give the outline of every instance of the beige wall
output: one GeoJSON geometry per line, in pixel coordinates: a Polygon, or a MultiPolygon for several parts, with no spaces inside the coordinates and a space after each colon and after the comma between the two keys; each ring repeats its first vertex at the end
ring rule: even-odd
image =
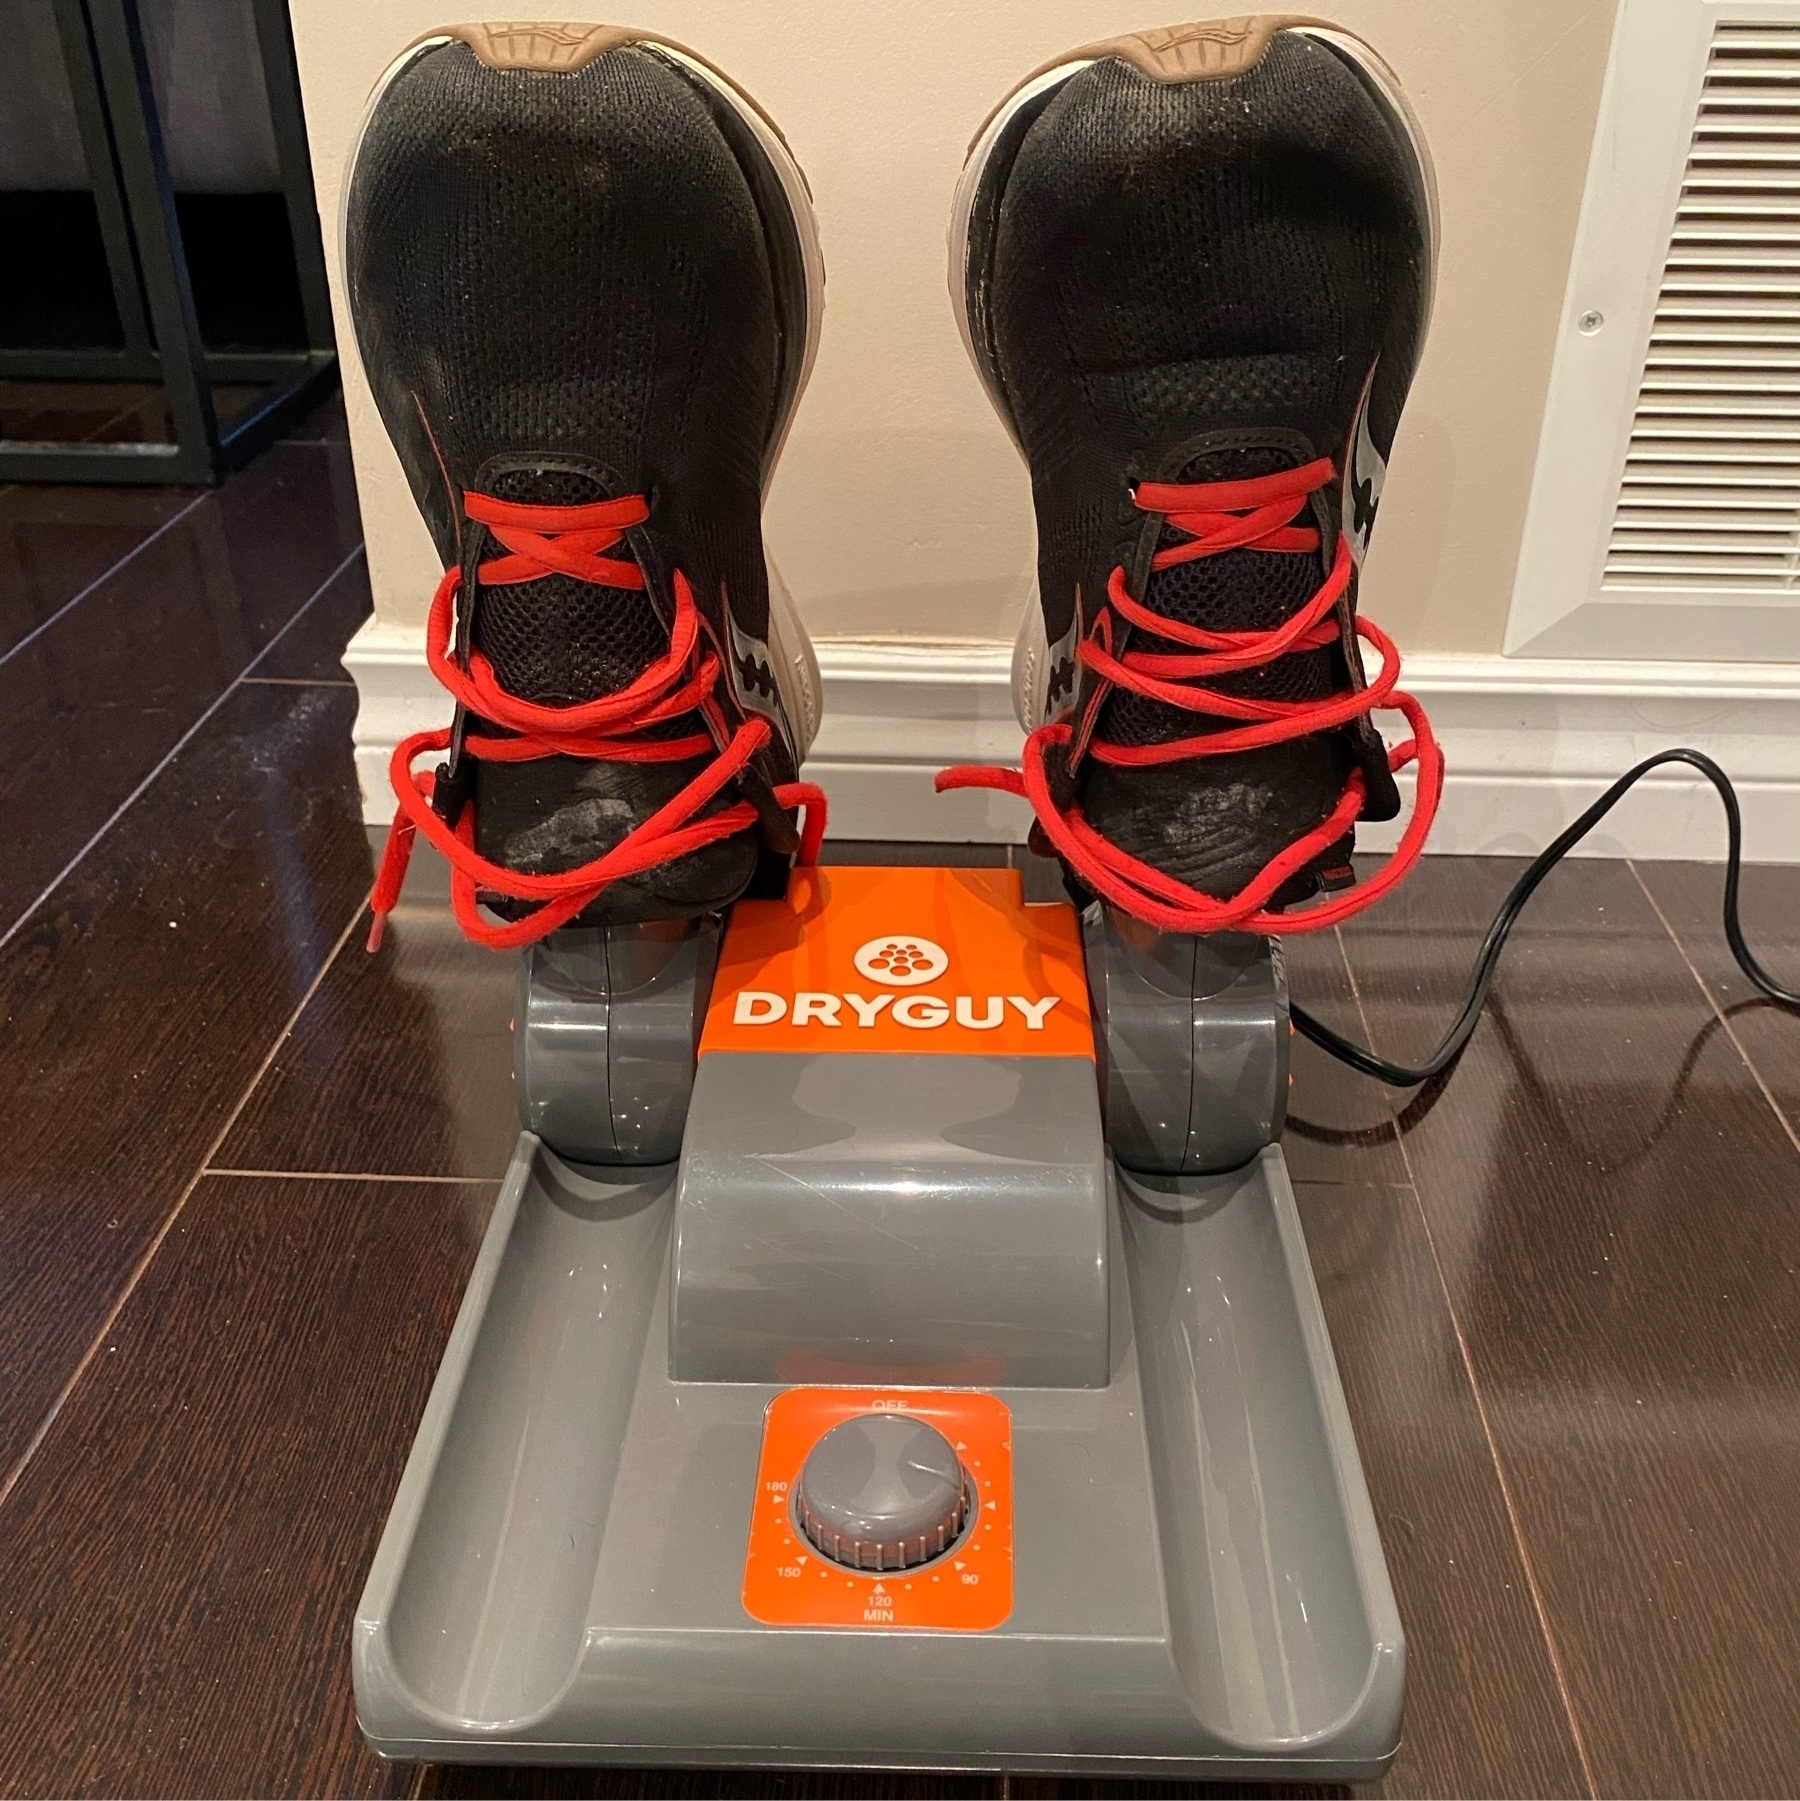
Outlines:
{"type": "MultiPolygon", "coordinates": [[[[967,137],[1015,78],[1067,46],[1159,20],[1138,0],[796,4],[796,0],[629,0],[625,12],[571,2],[567,17],[611,17],[665,31],[724,67],[777,118],[809,177],[818,205],[828,276],[823,347],[770,500],[768,538],[814,634],[1010,639],[1033,562],[1028,483],[962,352],[945,293],[945,220],[967,137]]],[[[1366,605],[1410,650],[1498,651],[1613,14],[1612,0],[1343,0],[1331,16],[1370,39],[1402,75],[1434,147],[1445,222],[1435,326],[1396,451],[1367,580],[1366,605]]],[[[441,0],[292,0],[297,44],[334,283],[338,202],[349,142],[369,86],[406,40],[449,17],[441,0]]],[[[352,434],[381,624],[421,622],[438,568],[367,395],[340,308],[352,434]]]]}

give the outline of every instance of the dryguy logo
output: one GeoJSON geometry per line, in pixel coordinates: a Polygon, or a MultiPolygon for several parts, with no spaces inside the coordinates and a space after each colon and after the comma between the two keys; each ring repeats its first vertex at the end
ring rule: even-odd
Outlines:
{"type": "MultiPolygon", "coordinates": [[[[1018,995],[952,995],[798,991],[790,997],[773,992],[745,989],[736,995],[732,1022],[739,1026],[771,1026],[787,1019],[794,1027],[873,1029],[884,1012],[898,1025],[917,1030],[933,1030],[951,1023],[974,1032],[999,1029],[1012,1008],[1030,1031],[1039,1031],[1060,997],[1035,998],[1018,995]]],[[[892,990],[921,987],[947,974],[951,959],[942,947],[921,935],[898,932],[869,939],[853,955],[854,968],[873,985],[892,990]]]]}
{"type": "Polygon", "coordinates": [[[871,981],[894,987],[918,986],[935,979],[947,970],[950,958],[942,948],[928,939],[900,934],[872,939],[859,948],[853,959],[858,972],[871,981]]]}

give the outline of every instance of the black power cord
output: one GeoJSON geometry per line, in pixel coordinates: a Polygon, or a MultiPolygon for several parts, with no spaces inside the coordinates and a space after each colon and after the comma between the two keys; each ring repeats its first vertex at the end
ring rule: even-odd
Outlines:
{"type": "Polygon", "coordinates": [[[1734,959],[1750,982],[1765,996],[1786,1006],[1800,1008],[1800,994],[1780,987],[1760,966],[1745,942],[1738,913],[1743,823],[1735,790],[1723,769],[1707,755],[1691,748],[1673,748],[1650,756],[1628,771],[1535,858],[1509,892],[1489,928],[1474,967],[1469,993],[1455,1022],[1431,1057],[1419,1067],[1394,1064],[1345,1039],[1298,1006],[1290,1007],[1291,1021],[1301,1034],[1357,1071],[1393,1087],[1415,1087],[1441,1074],[1455,1062],[1473,1032],[1491,986],[1502,949],[1526,902],[1547,874],[1575,844],[1585,836],[1641,778],[1653,769],[1676,762],[1688,765],[1707,778],[1720,797],[1727,818],[1728,844],[1723,905],[1724,934],[1734,959]]]}

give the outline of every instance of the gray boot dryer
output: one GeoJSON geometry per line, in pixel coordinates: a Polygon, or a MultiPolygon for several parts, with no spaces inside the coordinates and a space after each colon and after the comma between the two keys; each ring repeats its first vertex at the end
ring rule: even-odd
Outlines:
{"type": "Polygon", "coordinates": [[[1280,946],[1263,939],[1166,937],[1095,905],[1081,921],[1095,1058],[695,1051],[721,957],[721,923],[562,931],[524,957],[514,1038],[522,1132],[355,1618],[354,1673],[361,1728],[382,1754],[426,1761],[994,1769],[1215,1780],[1359,1781],[1379,1775],[1398,1747],[1404,1670],[1403,1638],[1281,1151],[1290,1037],[1280,946]]]}

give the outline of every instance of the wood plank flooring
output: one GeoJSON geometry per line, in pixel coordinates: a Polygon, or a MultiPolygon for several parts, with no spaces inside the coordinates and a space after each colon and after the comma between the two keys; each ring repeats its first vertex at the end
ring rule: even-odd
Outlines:
{"type": "MultiPolygon", "coordinates": [[[[1634,871],[1618,863],[1577,860],[1552,873],[1522,921],[1489,1026],[1476,1036],[1445,1095],[1401,1138],[1458,1329],[1462,1334],[1596,1789],[1605,1794],[1777,1792],[1800,1777],[1800,1713],[1792,1622],[1800,1612],[1800,1437],[1800,1214],[1795,1147],[1753,1067],[1728,1035],[1634,871]]],[[[1430,861],[1390,904],[1344,931],[1377,1047],[1404,1058],[1427,1051],[1515,866],[1499,859],[1430,861]]]]}
{"type": "MultiPolygon", "coordinates": [[[[342,646],[369,606],[337,405],[216,492],[0,488],[0,787],[8,821],[0,910],[0,1795],[1129,1795],[1205,1791],[1040,1778],[388,1766],[362,1746],[349,1685],[348,1622],[516,1130],[509,1082],[514,963],[467,946],[443,907],[442,871],[425,855],[381,952],[362,952],[372,855],[357,806],[342,646]]],[[[1787,1794],[1800,1782],[1800,1020],[1753,998],[1722,947],[1716,869],[1585,861],[1558,870],[1527,912],[1474,1042],[1447,1083],[1395,1096],[1297,1042],[1287,1155],[1405,1626],[1409,1653],[1407,1734],[1383,1795],[1787,1794]]],[[[1393,1057],[1422,1054],[1445,1024],[1513,862],[1433,858],[1389,902],[1337,933],[1288,940],[1292,989],[1314,1012],[1393,1057]]],[[[1745,884],[1746,929],[1778,973],[1800,978],[1800,870],[1752,869],[1745,884]]],[[[1012,862],[1044,899],[1058,877],[1020,847],[837,844],[833,859],[1012,862]]]]}

